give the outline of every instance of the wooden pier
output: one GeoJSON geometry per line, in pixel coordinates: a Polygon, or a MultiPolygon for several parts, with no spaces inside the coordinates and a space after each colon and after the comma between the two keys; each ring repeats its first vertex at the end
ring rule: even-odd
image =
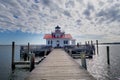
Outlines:
{"type": "Polygon", "coordinates": [[[39,65],[29,74],[28,75],[25,79],[26,80],[97,80],[87,72],[88,71],[83,68],[72,59],[64,50],[60,49],[54,49],[39,65]]]}

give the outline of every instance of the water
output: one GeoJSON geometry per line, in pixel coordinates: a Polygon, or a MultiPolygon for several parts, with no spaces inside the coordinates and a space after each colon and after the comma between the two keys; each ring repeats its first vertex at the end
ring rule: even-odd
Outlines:
{"type": "MultiPolygon", "coordinates": [[[[92,75],[98,80],[120,80],[120,45],[110,45],[110,66],[108,65],[107,64],[106,46],[107,45],[100,45],[99,48],[99,55],[95,55],[94,54],[93,59],[87,59],[87,65],[88,69],[87,69],[91,75],[92,75]]],[[[11,77],[11,80],[24,80],[24,79],[27,75],[29,72],[28,70],[24,69],[15,69],[15,73],[13,74],[11,74],[11,46],[0,46],[0,80],[10,80],[11,77]]],[[[16,62],[18,60],[19,62],[20,58],[20,46],[16,46],[15,51],[15,58],[16,62]]],[[[80,59],[76,59],[76,60],[80,65],[80,59]]]]}
{"type": "MultiPolygon", "coordinates": [[[[91,75],[92,75],[98,80],[120,80],[120,45],[109,45],[110,47],[110,65],[107,64],[107,56],[106,52],[107,54],[106,49],[106,45],[99,45],[99,53],[98,55],[94,55],[93,58],[94,59],[87,59],[87,68],[89,69],[87,69],[91,75]]],[[[81,66],[80,60],[81,59],[76,59],[76,60],[81,66]]]]}
{"type": "MultiPolygon", "coordinates": [[[[13,75],[11,69],[11,64],[12,50],[12,46],[0,46],[0,80],[11,80],[9,79],[14,80],[23,80],[23,76],[24,78],[23,74],[24,76],[26,72],[27,72],[29,71],[16,69],[13,75]]],[[[20,46],[15,46],[15,61],[19,61],[20,59],[20,46]]]]}

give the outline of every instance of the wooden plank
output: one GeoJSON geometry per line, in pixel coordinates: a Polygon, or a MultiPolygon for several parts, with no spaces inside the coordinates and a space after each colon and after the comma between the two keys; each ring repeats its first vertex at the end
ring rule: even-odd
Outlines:
{"type": "Polygon", "coordinates": [[[97,80],[89,74],[86,70],[78,65],[66,52],[61,49],[54,49],[44,60],[24,79],[27,80],[97,80]]]}
{"type": "MultiPolygon", "coordinates": [[[[17,65],[25,65],[30,64],[30,61],[15,61],[14,64],[17,65]]],[[[45,57],[43,57],[37,61],[35,61],[35,64],[39,64],[45,57]]]]}

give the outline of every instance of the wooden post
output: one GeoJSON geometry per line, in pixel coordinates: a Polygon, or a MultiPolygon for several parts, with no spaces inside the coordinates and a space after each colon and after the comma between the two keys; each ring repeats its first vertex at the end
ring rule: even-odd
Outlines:
{"type": "Polygon", "coordinates": [[[69,54],[72,58],[72,51],[73,50],[69,49],[69,54]]]}
{"type": "Polygon", "coordinates": [[[86,69],[87,71],[86,59],[85,52],[81,53],[81,61],[82,67],[86,69]]]}
{"type": "Polygon", "coordinates": [[[99,54],[98,47],[98,40],[96,40],[96,44],[97,50],[97,54],[99,54]]]}
{"type": "Polygon", "coordinates": [[[93,41],[91,39],[91,45],[93,45],[93,41]]]}
{"type": "Polygon", "coordinates": [[[15,68],[14,60],[15,48],[15,42],[12,42],[12,61],[11,66],[12,72],[15,68]]]}
{"type": "Polygon", "coordinates": [[[88,40],[88,44],[89,46],[89,42],[88,40]]]}
{"type": "Polygon", "coordinates": [[[30,47],[30,43],[28,43],[28,50],[27,57],[29,61],[29,57],[30,47]]]}
{"type": "Polygon", "coordinates": [[[35,55],[36,54],[32,53],[30,55],[30,73],[35,67],[35,55]]]}
{"type": "Polygon", "coordinates": [[[95,46],[92,40],[91,41],[91,45],[94,56],[95,54],[95,46]]]}
{"type": "Polygon", "coordinates": [[[47,55],[47,50],[45,50],[44,55],[45,58],[47,55]]]}
{"type": "Polygon", "coordinates": [[[85,40],[85,45],[87,45],[87,42],[85,40]]]}
{"type": "Polygon", "coordinates": [[[107,46],[107,64],[110,65],[110,61],[109,50],[109,46],[107,46]]]}

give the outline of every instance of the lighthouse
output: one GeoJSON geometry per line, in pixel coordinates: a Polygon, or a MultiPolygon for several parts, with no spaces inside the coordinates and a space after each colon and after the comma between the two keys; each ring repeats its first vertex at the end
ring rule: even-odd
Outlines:
{"type": "Polygon", "coordinates": [[[70,41],[73,40],[71,34],[65,34],[65,32],[61,31],[61,27],[57,26],[56,25],[55,30],[54,32],[51,32],[51,34],[45,34],[44,39],[46,39],[46,44],[47,46],[58,47],[62,47],[70,45],[70,41]]]}

